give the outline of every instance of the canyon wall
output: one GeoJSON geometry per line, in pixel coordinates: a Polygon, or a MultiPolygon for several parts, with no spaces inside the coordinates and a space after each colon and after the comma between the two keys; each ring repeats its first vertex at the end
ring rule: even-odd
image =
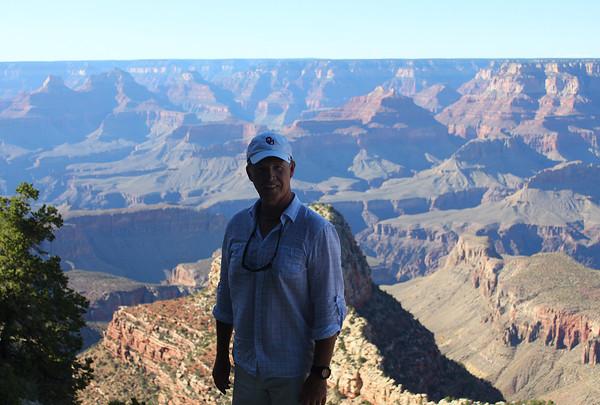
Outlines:
{"type": "Polygon", "coordinates": [[[597,295],[600,290],[600,275],[595,270],[587,268],[562,253],[540,253],[530,257],[500,255],[488,238],[464,234],[459,239],[442,267],[430,276],[386,288],[435,333],[437,342],[447,356],[464,364],[471,372],[494,383],[509,400],[542,397],[566,404],[584,404],[600,392],[588,386],[600,372],[597,368],[600,331],[600,308],[597,302],[597,295]]]}
{"type": "Polygon", "coordinates": [[[71,214],[65,217],[65,223],[56,234],[56,238],[48,247],[50,253],[61,257],[64,267],[91,269],[144,282],[157,283],[165,279],[166,271],[183,262],[191,262],[209,257],[220,244],[227,220],[221,215],[188,209],[174,208],[161,209],[145,209],[130,211],[109,211],[92,213],[71,214]]]}

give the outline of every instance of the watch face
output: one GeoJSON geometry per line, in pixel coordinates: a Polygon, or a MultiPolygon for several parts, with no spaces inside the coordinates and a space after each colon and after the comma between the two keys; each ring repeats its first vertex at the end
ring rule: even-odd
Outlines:
{"type": "Polygon", "coordinates": [[[311,373],[318,376],[322,379],[326,379],[330,377],[331,373],[331,369],[329,367],[325,366],[313,366],[311,370],[311,373]]]}

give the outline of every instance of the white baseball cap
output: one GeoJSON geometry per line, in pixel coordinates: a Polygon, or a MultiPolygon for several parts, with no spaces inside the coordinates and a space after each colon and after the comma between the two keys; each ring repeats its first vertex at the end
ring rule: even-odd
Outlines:
{"type": "Polygon", "coordinates": [[[251,164],[255,164],[268,157],[277,157],[289,163],[292,161],[292,149],[290,144],[287,139],[283,136],[273,132],[264,132],[255,136],[251,141],[247,149],[247,159],[251,164]]]}

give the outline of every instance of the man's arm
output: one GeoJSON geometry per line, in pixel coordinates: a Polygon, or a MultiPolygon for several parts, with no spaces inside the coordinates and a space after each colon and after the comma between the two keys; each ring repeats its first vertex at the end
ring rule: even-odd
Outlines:
{"type": "MultiPolygon", "coordinates": [[[[327,385],[325,380],[311,373],[304,382],[301,393],[301,404],[306,405],[321,405],[325,404],[327,392],[327,385]]],[[[333,353],[335,344],[337,338],[337,334],[325,339],[315,341],[315,347],[313,359],[313,365],[318,366],[325,366],[329,367],[333,353]]]]}
{"type": "Polygon", "coordinates": [[[231,368],[229,357],[229,347],[233,329],[233,325],[216,320],[217,344],[217,351],[212,374],[214,382],[217,388],[224,394],[226,390],[230,388],[230,381],[229,379],[231,368]]]}
{"type": "Polygon", "coordinates": [[[337,333],[329,338],[315,341],[315,347],[313,359],[313,365],[318,366],[329,366],[333,355],[334,347],[337,337],[337,333]]]}
{"type": "MultiPolygon", "coordinates": [[[[339,238],[333,225],[329,224],[314,238],[314,246],[309,261],[309,282],[311,286],[311,299],[314,310],[314,321],[311,333],[315,342],[313,358],[313,366],[329,367],[338,333],[341,329],[346,310],[344,298],[344,284],[341,263],[341,248],[339,238]]],[[[311,372],[302,387],[301,400],[302,405],[320,405],[326,403],[327,387],[326,381],[311,372]]]]}
{"type": "Polygon", "coordinates": [[[226,356],[229,360],[229,347],[233,329],[233,325],[231,324],[216,320],[217,338],[217,357],[222,356],[226,356]]]}
{"type": "Polygon", "coordinates": [[[216,321],[216,329],[217,339],[216,356],[212,374],[214,382],[217,388],[223,393],[230,387],[230,382],[229,378],[231,367],[229,359],[229,350],[233,327],[233,319],[232,306],[228,282],[229,253],[228,232],[230,224],[229,223],[223,241],[221,253],[221,260],[220,277],[216,293],[216,303],[213,309],[213,315],[216,321]]]}

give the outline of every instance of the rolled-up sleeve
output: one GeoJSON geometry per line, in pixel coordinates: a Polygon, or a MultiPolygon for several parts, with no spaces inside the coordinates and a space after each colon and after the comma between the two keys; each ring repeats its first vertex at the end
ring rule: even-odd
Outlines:
{"type": "Polygon", "coordinates": [[[344,286],[341,262],[341,249],[338,235],[333,225],[328,223],[319,231],[314,240],[314,244],[308,262],[308,274],[314,321],[311,327],[311,337],[315,340],[327,339],[339,332],[346,314],[346,306],[344,298],[344,286]]]}
{"type": "Polygon", "coordinates": [[[233,314],[231,298],[228,279],[229,263],[229,244],[228,232],[226,232],[224,238],[222,246],[222,251],[220,275],[220,279],[217,288],[216,303],[213,309],[213,317],[219,321],[229,324],[233,324],[233,314]]]}

